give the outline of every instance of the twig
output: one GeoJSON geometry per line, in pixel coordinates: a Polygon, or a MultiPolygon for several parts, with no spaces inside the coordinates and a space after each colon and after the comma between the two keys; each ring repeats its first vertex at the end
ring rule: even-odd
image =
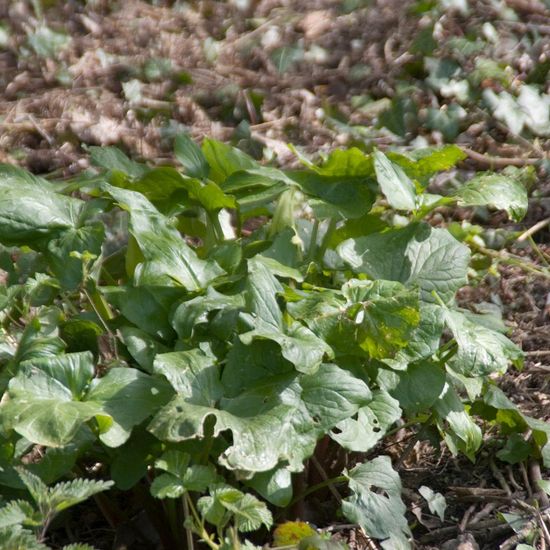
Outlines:
{"type": "Polygon", "coordinates": [[[543,159],[538,158],[536,159],[532,158],[510,157],[494,157],[482,154],[479,153],[466,147],[462,147],[462,149],[470,158],[478,163],[493,169],[496,168],[503,168],[509,166],[513,166],[522,167],[528,165],[535,165],[543,159]]]}
{"type": "Polygon", "coordinates": [[[522,462],[519,463],[520,470],[522,474],[525,486],[529,499],[533,499],[533,492],[525,464],[522,462]]]}
{"type": "Polygon", "coordinates": [[[545,219],[538,222],[521,234],[517,239],[518,242],[522,242],[524,241],[545,227],[550,224],[550,217],[545,219]]]}
{"type": "Polygon", "coordinates": [[[497,466],[493,459],[491,457],[489,464],[492,472],[496,480],[498,481],[502,488],[506,493],[508,497],[511,497],[513,493],[504,476],[497,466]]]}
{"type": "Polygon", "coordinates": [[[542,477],[540,465],[536,460],[531,460],[529,466],[529,470],[530,476],[534,486],[537,490],[536,496],[539,501],[542,508],[546,508],[550,506],[550,500],[548,496],[545,491],[541,489],[538,482],[542,481],[542,477]]]}
{"type": "Polygon", "coordinates": [[[340,504],[342,501],[342,497],[334,485],[333,480],[331,480],[320,463],[317,458],[313,455],[310,460],[319,473],[322,478],[327,485],[326,485],[336,500],[340,504]]]}

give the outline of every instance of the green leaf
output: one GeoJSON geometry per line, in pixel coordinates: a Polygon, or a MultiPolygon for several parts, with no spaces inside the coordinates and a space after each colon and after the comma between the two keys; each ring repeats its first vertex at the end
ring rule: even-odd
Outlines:
{"type": "Polygon", "coordinates": [[[318,218],[358,218],[368,213],[373,205],[375,197],[373,191],[369,188],[367,179],[363,177],[346,176],[327,176],[311,172],[302,171],[293,173],[292,177],[299,185],[302,191],[311,198],[309,203],[318,218]]]}
{"type": "Polygon", "coordinates": [[[527,440],[521,435],[513,432],[507,439],[504,447],[497,452],[497,457],[501,460],[510,464],[516,464],[525,460],[532,455],[533,449],[527,440]]]}
{"type": "Polygon", "coordinates": [[[475,324],[460,311],[452,310],[445,310],[444,314],[445,322],[452,333],[458,345],[458,350],[456,354],[450,361],[450,366],[459,373],[468,376],[482,376],[497,372],[503,374],[507,369],[510,362],[519,367],[523,360],[523,352],[504,335],[479,324],[475,324]]]}
{"type": "Polygon", "coordinates": [[[160,450],[160,442],[149,433],[141,428],[136,428],[131,438],[123,445],[117,448],[117,451],[112,460],[110,467],[110,475],[115,483],[117,488],[124,491],[128,490],[135,486],[146,474],[156,455],[160,450]]]}
{"type": "Polygon", "coordinates": [[[340,244],[337,249],[340,256],[358,273],[366,273],[370,278],[398,281],[407,286],[420,286],[422,301],[435,302],[431,291],[436,291],[440,298],[446,301],[451,300],[457,290],[467,282],[467,275],[470,253],[468,247],[460,243],[445,229],[434,229],[423,223],[412,223],[407,227],[347,240],[340,244]]]}
{"type": "Polygon", "coordinates": [[[392,469],[390,457],[380,456],[371,461],[360,464],[343,474],[348,478],[349,485],[352,495],[342,502],[342,510],[347,519],[360,525],[369,536],[379,539],[402,539],[410,533],[405,516],[406,508],[401,499],[401,483],[398,474],[392,469]],[[379,493],[380,489],[383,493],[379,493]]]}
{"type": "Polygon", "coordinates": [[[171,227],[167,219],[141,194],[131,191],[116,188],[105,184],[104,189],[118,202],[120,207],[128,211],[130,216],[130,231],[138,243],[144,258],[144,262],[137,266],[134,275],[136,285],[150,285],[171,286],[180,285],[189,290],[195,291],[205,287],[213,280],[223,274],[223,270],[213,261],[200,259],[197,255],[185,242],[177,230],[171,227]]]}
{"type": "Polygon", "coordinates": [[[244,481],[246,485],[252,488],[270,503],[276,506],[284,508],[289,504],[292,498],[293,492],[291,473],[286,467],[277,467],[269,471],[257,473],[249,480],[244,481]]]}
{"type": "Polygon", "coordinates": [[[78,199],[63,196],[51,190],[51,186],[42,185],[39,179],[36,183],[28,183],[22,178],[8,177],[4,179],[0,172],[0,242],[6,245],[24,245],[35,246],[48,240],[60,237],[65,231],[77,228],[80,213],[85,203],[78,199]]]}
{"type": "Polygon", "coordinates": [[[399,383],[391,394],[398,400],[401,407],[409,414],[415,414],[428,409],[433,405],[440,395],[444,387],[446,380],[446,375],[444,369],[437,364],[428,361],[409,365],[406,371],[399,373],[399,383]]]}
{"type": "Polygon", "coordinates": [[[101,223],[94,223],[82,227],[65,231],[59,238],[50,240],[45,251],[45,256],[52,271],[61,283],[63,287],[69,290],[74,290],[82,283],[84,276],[83,259],[73,254],[76,253],[80,255],[88,253],[96,257],[100,256],[103,242],[105,237],[104,228],[101,223]]]}
{"type": "Polygon", "coordinates": [[[218,141],[207,138],[202,142],[202,152],[210,168],[209,178],[219,185],[236,171],[256,168],[257,164],[254,160],[243,152],[237,149],[218,141]]]}
{"type": "Polygon", "coordinates": [[[166,451],[155,463],[156,468],[167,472],[156,477],[151,486],[151,492],[154,497],[159,498],[178,498],[186,491],[193,491],[204,492],[208,486],[215,482],[217,477],[214,467],[211,465],[190,465],[190,455],[179,451],[166,451]]]}
{"type": "Polygon", "coordinates": [[[387,431],[402,415],[399,403],[384,390],[374,390],[372,399],[367,406],[362,407],[357,413],[357,417],[346,419],[336,425],[334,430],[329,434],[331,438],[338,442],[341,446],[350,451],[365,453],[369,451],[383,438],[387,431]]]}
{"type": "Polygon", "coordinates": [[[39,527],[44,519],[27,501],[19,500],[9,502],[0,509],[0,530],[17,525],[23,525],[29,527],[39,527]]]}
{"type": "Polygon", "coordinates": [[[375,174],[374,169],[373,159],[365,154],[359,149],[355,147],[347,149],[336,149],[331,152],[321,167],[315,168],[320,174],[327,176],[365,176],[374,177],[375,174]]]}
{"type": "Polygon", "coordinates": [[[273,522],[272,514],[265,504],[252,495],[247,493],[236,499],[230,494],[226,493],[222,493],[217,496],[219,503],[233,515],[233,520],[238,531],[243,532],[248,532],[257,530],[263,525],[269,529],[273,522]]]}
{"type": "Polygon", "coordinates": [[[498,209],[505,210],[514,221],[520,221],[525,216],[528,206],[528,197],[527,192],[521,182],[509,176],[502,174],[497,174],[490,172],[478,174],[457,192],[457,197],[461,206],[473,206],[484,205],[491,206],[498,209]]]}
{"type": "Polygon", "coordinates": [[[71,481],[59,483],[49,489],[48,500],[49,506],[56,514],[66,509],[86,500],[94,495],[107,490],[114,485],[114,481],[103,481],[84,479],[76,479],[71,481]]]}
{"type": "Polygon", "coordinates": [[[154,361],[154,372],[164,375],[179,395],[192,399],[194,403],[212,407],[222,395],[222,389],[219,377],[219,368],[216,364],[216,358],[199,349],[191,350],[166,353],[157,355],[154,361]]]}
{"type": "Polygon", "coordinates": [[[417,201],[416,192],[414,184],[400,167],[388,159],[384,154],[379,151],[373,152],[374,160],[374,166],[377,179],[383,194],[385,195],[390,205],[395,209],[412,211],[416,209],[417,205],[417,201]]]}
{"type": "Polygon", "coordinates": [[[245,297],[246,305],[246,309],[254,318],[262,321],[276,330],[282,329],[282,314],[277,301],[277,294],[282,292],[282,286],[263,263],[255,260],[248,261],[248,275],[246,283],[246,292],[245,297]]]}
{"type": "MultiPolygon", "coordinates": [[[[181,303],[174,311],[172,321],[172,325],[178,334],[179,337],[186,340],[192,337],[196,325],[208,323],[210,319],[211,314],[216,311],[238,311],[244,308],[245,300],[242,294],[238,294],[232,295],[222,294],[211,287],[208,287],[206,294],[181,303]]],[[[252,294],[255,292],[254,283],[249,280],[249,289],[252,294]]],[[[252,296],[248,302],[252,304],[252,296]]]]}
{"type": "Polygon", "coordinates": [[[421,486],[419,489],[419,493],[423,496],[428,503],[428,506],[431,513],[436,513],[439,517],[441,521],[444,521],[444,517],[447,504],[444,496],[440,493],[436,493],[430,488],[426,486],[421,486]]]}
{"type": "Polygon", "coordinates": [[[47,546],[39,542],[31,531],[22,529],[18,526],[11,526],[8,528],[0,529],[0,547],[4,550],[50,550],[47,546]]]}
{"type": "Polygon", "coordinates": [[[202,151],[190,137],[186,134],[180,134],[175,138],[174,147],[174,152],[177,159],[185,169],[187,174],[193,178],[204,179],[208,177],[210,168],[206,159],[202,151]]]}
{"type": "Polygon", "coordinates": [[[125,443],[130,436],[132,429],[154,413],[169,400],[172,392],[161,379],[154,378],[135,369],[125,368],[113,368],[102,378],[94,380],[93,384],[86,397],[88,404],[94,403],[100,408],[102,413],[111,417],[112,421],[100,435],[100,439],[109,447],[117,447],[125,443]]]}
{"type": "Polygon", "coordinates": [[[282,330],[276,328],[260,319],[251,317],[250,322],[257,327],[253,330],[240,335],[240,339],[244,344],[249,345],[254,339],[263,338],[275,341],[280,345],[283,357],[292,363],[298,371],[307,374],[315,372],[320,365],[325,355],[329,357],[333,356],[332,349],[323,340],[319,338],[309,329],[298,323],[294,323],[288,327],[282,330]]]}
{"type": "Polygon", "coordinates": [[[354,414],[370,400],[370,391],[364,383],[347,372],[334,365],[321,365],[316,375],[302,377],[298,383],[295,374],[282,375],[266,380],[261,380],[255,387],[245,390],[234,398],[221,399],[217,408],[194,404],[188,399],[178,396],[156,415],[149,427],[150,431],[158,438],[174,442],[204,437],[204,421],[210,416],[215,416],[212,436],[216,437],[225,430],[230,430],[233,435],[233,442],[220,457],[219,462],[228,468],[256,472],[268,471],[274,468],[282,461],[287,461],[292,472],[301,469],[303,459],[312,453],[318,437],[335,424],[354,414]]]}
{"type": "Polygon", "coordinates": [[[144,331],[133,327],[125,327],[119,329],[123,342],[134,359],[142,369],[149,373],[153,373],[153,363],[156,355],[167,351],[169,349],[144,331]]]}
{"type": "Polygon", "coordinates": [[[2,421],[5,427],[13,429],[33,443],[55,447],[63,446],[70,442],[84,422],[101,413],[101,408],[96,404],[79,400],[82,389],[90,380],[93,373],[93,364],[89,353],[71,354],[54,358],[46,358],[41,361],[30,361],[22,365],[17,376],[11,379],[8,388],[9,399],[2,406],[2,421]]]}
{"type": "Polygon", "coordinates": [[[316,424],[327,430],[335,426],[341,421],[351,417],[363,406],[370,402],[372,398],[371,391],[365,382],[355,377],[352,373],[332,364],[323,364],[316,373],[301,377],[300,382],[302,389],[301,399],[305,402],[305,407],[312,417],[316,419],[316,424]]]}
{"type": "Polygon", "coordinates": [[[116,171],[133,178],[138,178],[144,175],[149,170],[146,166],[131,160],[119,149],[115,147],[101,147],[91,146],[89,149],[91,154],[90,158],[93,165],[112,171],[116,171]]]}
{"type": "Polygon", "coordinates": [[[352,279],[342,287],[343,294],[347,297],[350,304],[347,309],[347,313],[356,325],[356,337],[359,344],[372,358],[379,358],[391,357],[400,348],[406,346],[413,331],[418,325],[420,319],[418,298],[418,294],[405,288],[399,283],[387,281],[363,281],[352,279]]]}
{"type": "Polygon", "coordinates": [[[446,428],[442,425],[440,429],[445,433],[444,438],[452,453],[455,454],[460,450],[473,461],[475,453],[481,445],[482,441],[482,435],[481,430],[475,423],[466,410],[462,402],[454,389],[447,382],[442,393],[434,405],[434,409],[440,419],[445,420],[447,424],[446,428]]]}

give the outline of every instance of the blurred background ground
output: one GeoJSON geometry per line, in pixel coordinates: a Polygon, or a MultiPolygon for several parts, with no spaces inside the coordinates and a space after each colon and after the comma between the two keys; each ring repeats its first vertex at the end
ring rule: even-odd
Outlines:
{"type": "MultiPolygon", "coordinates": [[[[499,385],[530,415],[547,420],[550,415],[550,281],[506,260],[510,252],[544,268],[549,261],[550,171],[550,5],[539,0],[255,0],[175,2],[110,1],[0,0],[0,161],[18,164],[34,172],[65,179],[88,167],[87,145],[117,145],[134,158],[159,164],[172,162],[172,137],[185,130],[199,141],[204,135],[234,143],[256,157],[287,166],[299,164],[287,143],[314,159],[339,146],[397,148],[402,151],[454,142],[463,147],[470,158],[433,184],[448,187],[480,170],[533,166],[529,213],[523,223],[511,223],[501,214],[482,209],[441,211],[432,222],[456,224],[457,229],[477,227],[485,245],[496,253],[492,261],[472,273],[472,285],[459,294],[464,308],[487,302],[500,307],[514,339],[527,351],[526,369],[508,374],[499,385]],[[533,236],[518,242],[516,237],[535,226],[533,236]]],[[[488,454],[474,467],[420,441],[402,465],[408,501],[413,510],[418,485],[430,482],[450,500],[452,510],[445,523],[421,514],[415,533],[430,547],[437,548],[474,524],[484,528],[471,531],[482,548],[495,548],[514,533],[484,527],[483,520],[511,507],[485,494],[473,504],[448,486],[505,490],[488,454]]],[[[501,466],[508,483],[518,492],[532,490],[520,467],[501,466]]],[[[353,547],[369,548],[354,529],[343,531],[353,547]]],[[[397,439],[387,451],[399,458],[408,443],[397,439]]]]}

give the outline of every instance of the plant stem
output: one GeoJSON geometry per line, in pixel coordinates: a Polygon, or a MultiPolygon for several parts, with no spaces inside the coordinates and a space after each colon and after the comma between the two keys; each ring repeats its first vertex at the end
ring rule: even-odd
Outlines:
{"type": "Polygon", "coordinates": [[[195,522],[196,532],[207,545],[213,550],[218,550],[220,547],[220,545],[216,544],[211,538],[209,534],[204,527],[204,525],[200,518],[191,498],[187,491],[184,496],[188,503],[189,509],[193,517],[195,522]]]}
{"type": "MultiPolygon", "coordinates": [[[[92,297],[85,288],[81,288],[83,292],[104,328],[109,335],[112,342],[113,348],[113,352],[117,360],[119,359],[117,338],[116,336],[109,327],[107,323],[99,309],[96,303],[92,297]]],[[[107,308],[103,307],[102,308],[107,314],[107,319],[111,319],[113,317],[110,311],[107,308]]],[[[97,300],[97,291],[95,291],[94,296],[97,300]]],[[[103,301],[100,295],[101,300],[100,304],[104,306],[103,301]]]]}
{"type": "Polygon", "coordinates": [[[343,475],[328,479],[321,482],[310,487],[292,499],[288,505],[289,507],[313,493],[319,490],[329,486],[341,483],[345,483],[348,478],[343,475]]]}
{"type": "Polygon", "coordinates": [[[187,550],[194,550],[193,534],[191,529],[188,525],[188,519],[190,515],[189,503],[188,502],[184,495],[182,498],[185,520],[185,526],[187,545],[187,550]]]}
{"type": "Polygon", "coordinates": [[[322,263],[322,260],[327,249],[331,238],[336,228],[337,221],[332,217],[329,222],[321,244],[318,249],[316,257],[319,263],[322,263]]]}
{"type": "Polygon", "coordinates": [[[317,241],[319,225],[319,220],[316,218],[313,223],[309,246],[309,247],[306,259],[307,263],[312,262],[315,257],[317,246],[317,241]]]}
{"type": "Polygon", "coordinates": [[[481,253],[494,258],[500,262],[519,267],[525,271],[532,273],[545,278],[550,279],[550,272],[544,269],[539,268],[530,262],[526,262],[517,258],[503,255],[501,252],[489,249],[471,242],[470,246],[481,253]]]}

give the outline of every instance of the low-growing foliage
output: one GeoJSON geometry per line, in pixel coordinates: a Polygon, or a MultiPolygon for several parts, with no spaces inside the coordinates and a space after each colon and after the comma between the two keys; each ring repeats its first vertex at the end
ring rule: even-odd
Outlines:
{"type": "MultiPolygon", "coordinates": [[[[303,171],[285,171],[262,165],[237,149],[207,138],[200,148],[184,134],[176,139],[175,153],[180,166],[151,167],[132,161],[116,148],[91,148],[92,170],[72,182],[52,182],[7,165],[0,168],[0,265],[7,275],[0,293],[2,374],[0,483],[21,499],[23,481],[45,514],[31,486],[54,483],[67,476],[81,475],[90,461],[123,492],[146,486],[151,499],[164,499],[167,511],[182,507],[187,534],[168,512],[165,544],[191,545],[191,533],[213,549],[254,547],[245,534],[273,526],[273,517],[303,497],[292,486],[322,441],[349,451],[352,465],[331,481],[345,492],[340,512],[387,548],[410,548],[410,532],[398,474],[377,444],[402,420],[440,437],[451,451],[474,459],[483,441],[479,418],[507,433],[530,434],[501,449],[499,458],[512,462],[528,453],[550,463],[550,426],[520,413],[494,383],[511,364],[521,367],[522,353],[507,337],[504,326],[493,313],[477,314],[457,307],[454,294],[468,281],[470,249],[446,230],[423,221],[436,207],[455,204],[495,206],[517,221],[526,213],[527,199],[520,172],[480,174],[447,197],[428,193],[427,186],[434,173],[451,168],[464,157],[456,145],[406,154],[336,150],[317,167],[305,159],[303,171]]],[[[24,527],[36,518],[27,501],[15,500],[0,510],[0,516],[24,527]]],[[[301,547],[324,547],[324,538],[312,534],[301,547]]],[[[56,484],[48,494],[48,505],[59,511],[56,484]]]]}

